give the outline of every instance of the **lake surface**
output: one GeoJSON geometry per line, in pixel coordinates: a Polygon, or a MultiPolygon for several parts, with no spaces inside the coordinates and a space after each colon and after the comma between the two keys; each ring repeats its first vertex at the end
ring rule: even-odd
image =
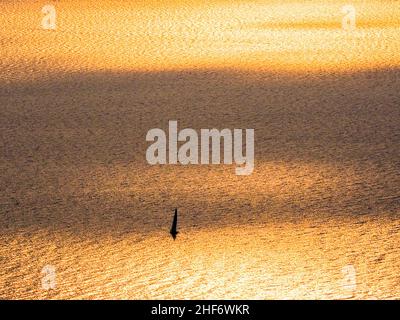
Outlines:
{"type": "Polygon", "coordinates": [[[341,29],[341,2],[335,1],[235,1],[148,1],[138,4],[115,1],[57,1],[57,30],[41,30],[42,1],[2,1],[0,5],[0,149],[0,297],[6,299],[157,299],[302,299],[399,298],[400,160],[400,35],[399,28],[400,4],[392,1],[352,1],[357,10],[357,28],[349,33],[341,29]],[[146,133],[153,128],[168,129],[168,120],[177,120],[179,128],[251,128],[255,129],[255,170],[250,176],[235,176],[235,165],[151,166],[146,163],[146,133]],[[174,242],[169,233],[174,208],[179,207],[178,237],[174,242]],[[49,270],[54,270],[55,289],[43,290],[49,270]]]}

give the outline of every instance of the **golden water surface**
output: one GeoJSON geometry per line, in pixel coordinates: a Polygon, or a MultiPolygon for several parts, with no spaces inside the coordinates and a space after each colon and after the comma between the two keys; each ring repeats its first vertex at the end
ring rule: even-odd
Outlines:
{"type": "Polygon", "coordinates": [[[0,298],[16,299],[189,298],[295,299],[308,298],[400,298],[400,238],[400,181],[400,3],[396,1],[351,1],[357,11],[355,31],[341,30],[343,1],[195,1],[61,1],[54,2],[57,14],[57,30],[41,29],[43,1],[0,1],[0,172],[0,298]],[[234,166],[149,166],[145,160],[147,130],[155,127],[167,129],[169,120],[178,120],[178,128],[255,128],[255,170],[251,176],[235,176],[234,166]],[[43,267],[50,265],[56,269],[56,288],[49,290],[42,289],[43,267]],[[179,207],[179,231],[176,242],[168,234],[174,207],[179,207]]]}

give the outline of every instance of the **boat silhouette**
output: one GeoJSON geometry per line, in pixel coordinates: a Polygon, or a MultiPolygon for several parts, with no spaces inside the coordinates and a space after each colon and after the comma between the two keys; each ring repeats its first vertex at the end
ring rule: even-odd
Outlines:
{"type": "Polygon", "coordinates": [[[175,211],[175,212],[171,228],[170,233],[174,240],[175,240],[177,235],[179,232],[177,230],[177,220],[178,212],[176,208],[175,211]]]}

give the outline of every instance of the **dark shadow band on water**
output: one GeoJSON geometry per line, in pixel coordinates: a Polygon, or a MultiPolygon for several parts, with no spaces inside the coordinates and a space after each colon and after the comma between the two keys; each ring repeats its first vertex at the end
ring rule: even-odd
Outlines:
{"type": "Polygon", "coordinates": [[[2,130],[0,164],[2,169],[1,218],[0,230],[4,233],[16,233],[20,230],[64,230],[85,235],[90,229],[95,234],[145,233],[169,228],[171,208],[180,207],[182,228],[204,228],[217,225],[263,224],[273,219],[293,221],[319,215],[398,214],[400,207],[398,188],[400,184],[400,96],[398,92],[400,73],[399,69],[381,69],[343,74],[294,74],[213,70],[194,70],[163,72],[102,72],[57,74],[47,79],[21,83],[2,83],[0,87],[0,126],[2,130]],[[147,130],[154,128],[166,128],[171,119],[177,120],[180,128],[254,128],[256,133],[255,150],[256,166],[253,174],[245,178],[235,177],[233,167],[213,166],[150,167],[145,160],[147,130]],[[272,178],[284,181],[284,186],[269,185],[274,165],[286,169],[272,178]],[[298,193],[285,192],[292,183],[301,187],[298,193]],[[336,180],[343,187],[330,190],[330,181],[336,180]],[[244,194],[232,192],[236,188],[246,188],[244,194]],[[346,176],[353,171],[354,177],[346,176]]]}

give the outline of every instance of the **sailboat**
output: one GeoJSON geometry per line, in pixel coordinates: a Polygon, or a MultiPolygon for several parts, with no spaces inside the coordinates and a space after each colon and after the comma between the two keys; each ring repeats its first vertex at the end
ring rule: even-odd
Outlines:
{"type": "Polygon", "coordinates": [[[177,230],[177,218],[178,212],[177,214],[177,209],[175,209],[175,212],[171,228],[170,233],[174,240],[175,240],[177,235],[179,232],[177,230]]]}

